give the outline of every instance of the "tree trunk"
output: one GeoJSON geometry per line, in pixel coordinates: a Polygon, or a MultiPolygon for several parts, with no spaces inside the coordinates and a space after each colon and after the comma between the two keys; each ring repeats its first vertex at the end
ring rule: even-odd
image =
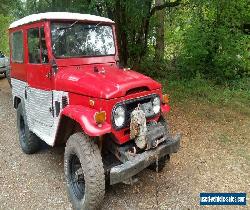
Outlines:
{"type": "MultiPolygon", "coordinates": [[[[156,15],[157,19],[156,30],[156,37],[155,54],[155,61],[161,61],[164,59],[165,47],[165,11],[163,8],[163,10],[157,11],[156,15]]],[[[156,6],[158,6],[164,4],[164,0],[156,0],[156,6]]]]}
{"type": "Polygon", "coordinates": [[[125,2],[120,0],[116,0],[115,3],[115,7],[114,18],[117,25],[118,42],[119,44],[118,49],[119,47],[120,60],[120,64],[123,66],[127,66],[128,62],[129,53],[128,52],[128,37],[125,28],[127,24],[126,19],[125,2]]]}

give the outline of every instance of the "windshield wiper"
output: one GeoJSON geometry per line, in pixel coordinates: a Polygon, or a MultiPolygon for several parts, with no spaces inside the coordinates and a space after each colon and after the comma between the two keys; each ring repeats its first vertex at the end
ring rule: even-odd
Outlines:
{"type": "Polygon", "coordinates": [[[102,22],[99,22],[98,24],[91,26],[93,25],[88,25],[89,26],[91,27],[86,27],[87,25],[85,26],[84,29],[89,30],[97,28],[102,22]]]}
{"type": "Polygon", "coordinates": [[[76,21],[69,26],[57,28],[57,30],[64,30],[72,28],[73,26],[79,22],[79,20],[76,21]]]}
{"type": "MultiPolygon", "coordinates": [[[[80,21],[78,20],[76,21],[69,26],[57,28],[57,30],[62,30],[71,29],[74,25],[75,27],[75,23],[76,24],[80,21]]],[[[84,29],[90,29],[88,30],[93,29],[94,29],[98,27],[102,22],[99,22],[99,23],[93,26],[88,25],[91,27],[84,27],[84,29]]]]}
{"type": "MultiPolygon", "coordinates": [[[[70,25],[65,27],[56,28],[56,30],[60,31],[63,30],[69,29],[75,26],[79,21],[78,19],[77,21],[76,21],[70,25]]],[[[59,35],[55,38],[54,42],[55,44],[62,35],[58,34],[59,35]]]]}

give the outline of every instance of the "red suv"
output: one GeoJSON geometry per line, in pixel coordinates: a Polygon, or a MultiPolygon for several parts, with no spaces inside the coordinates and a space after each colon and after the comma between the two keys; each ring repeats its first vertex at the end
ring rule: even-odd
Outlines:
{"type": "Polygon", "coordinates": [[[112,20],[98,16],[70,13],[43,13],[26,17],[11,24],[9,30],[11,59],[11,77],[14,108],[17,112],[17,125],[21,149],[28,154],[36,153],[40,148],[42,140],[51,146],[66,144],[64,162],[66,180],[69,197],[75,209],[94,209],[99,207],[103,199],[105,191],[105,181],[112,185],[121,182],[128,182],[139,172],[148,167],[157,170],[161,170],[172,153],[177,152],[180,144],[180,135],[170,137],[167,124],[163,116],[170,111],[167,95],[162,95],[162,89],[160,84],[152,79],[129,69],[120,67],[119,62],[115,24],[112,20]]]}

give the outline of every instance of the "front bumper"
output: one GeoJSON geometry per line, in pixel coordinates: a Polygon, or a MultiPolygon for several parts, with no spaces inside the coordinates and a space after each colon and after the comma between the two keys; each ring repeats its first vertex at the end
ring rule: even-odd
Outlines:
{"type": "Polygon", "coordinates": [[[170,139],[166,142],[160,145],[155,149],[146,151],[141,154],[139,154],[122,164],[111,168],[110,173],[110,184],[112,185],[125,181],[129,179],[156,161],[157,157],[159,160],[160,158],[177,152],[180,146],[181,135],[179,134],[172,138],[170,139]]]}

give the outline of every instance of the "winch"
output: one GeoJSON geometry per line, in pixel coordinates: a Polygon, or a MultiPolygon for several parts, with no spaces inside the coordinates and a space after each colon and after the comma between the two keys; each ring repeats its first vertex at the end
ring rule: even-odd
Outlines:
{"type": "Polygon", "coordinates": [[[130,133],[130,139],[134,139],[135,143],[138,148],[148,150],[154,148],[155,148],[161,143],[167,140],[168,138],[167,131],[166,133],[166,128],[159,122],[160,123],[154,122],[150,122],[147,126],[147,122],[145,113],[141,108],[140,104],[131,114],[130,133]]]}

